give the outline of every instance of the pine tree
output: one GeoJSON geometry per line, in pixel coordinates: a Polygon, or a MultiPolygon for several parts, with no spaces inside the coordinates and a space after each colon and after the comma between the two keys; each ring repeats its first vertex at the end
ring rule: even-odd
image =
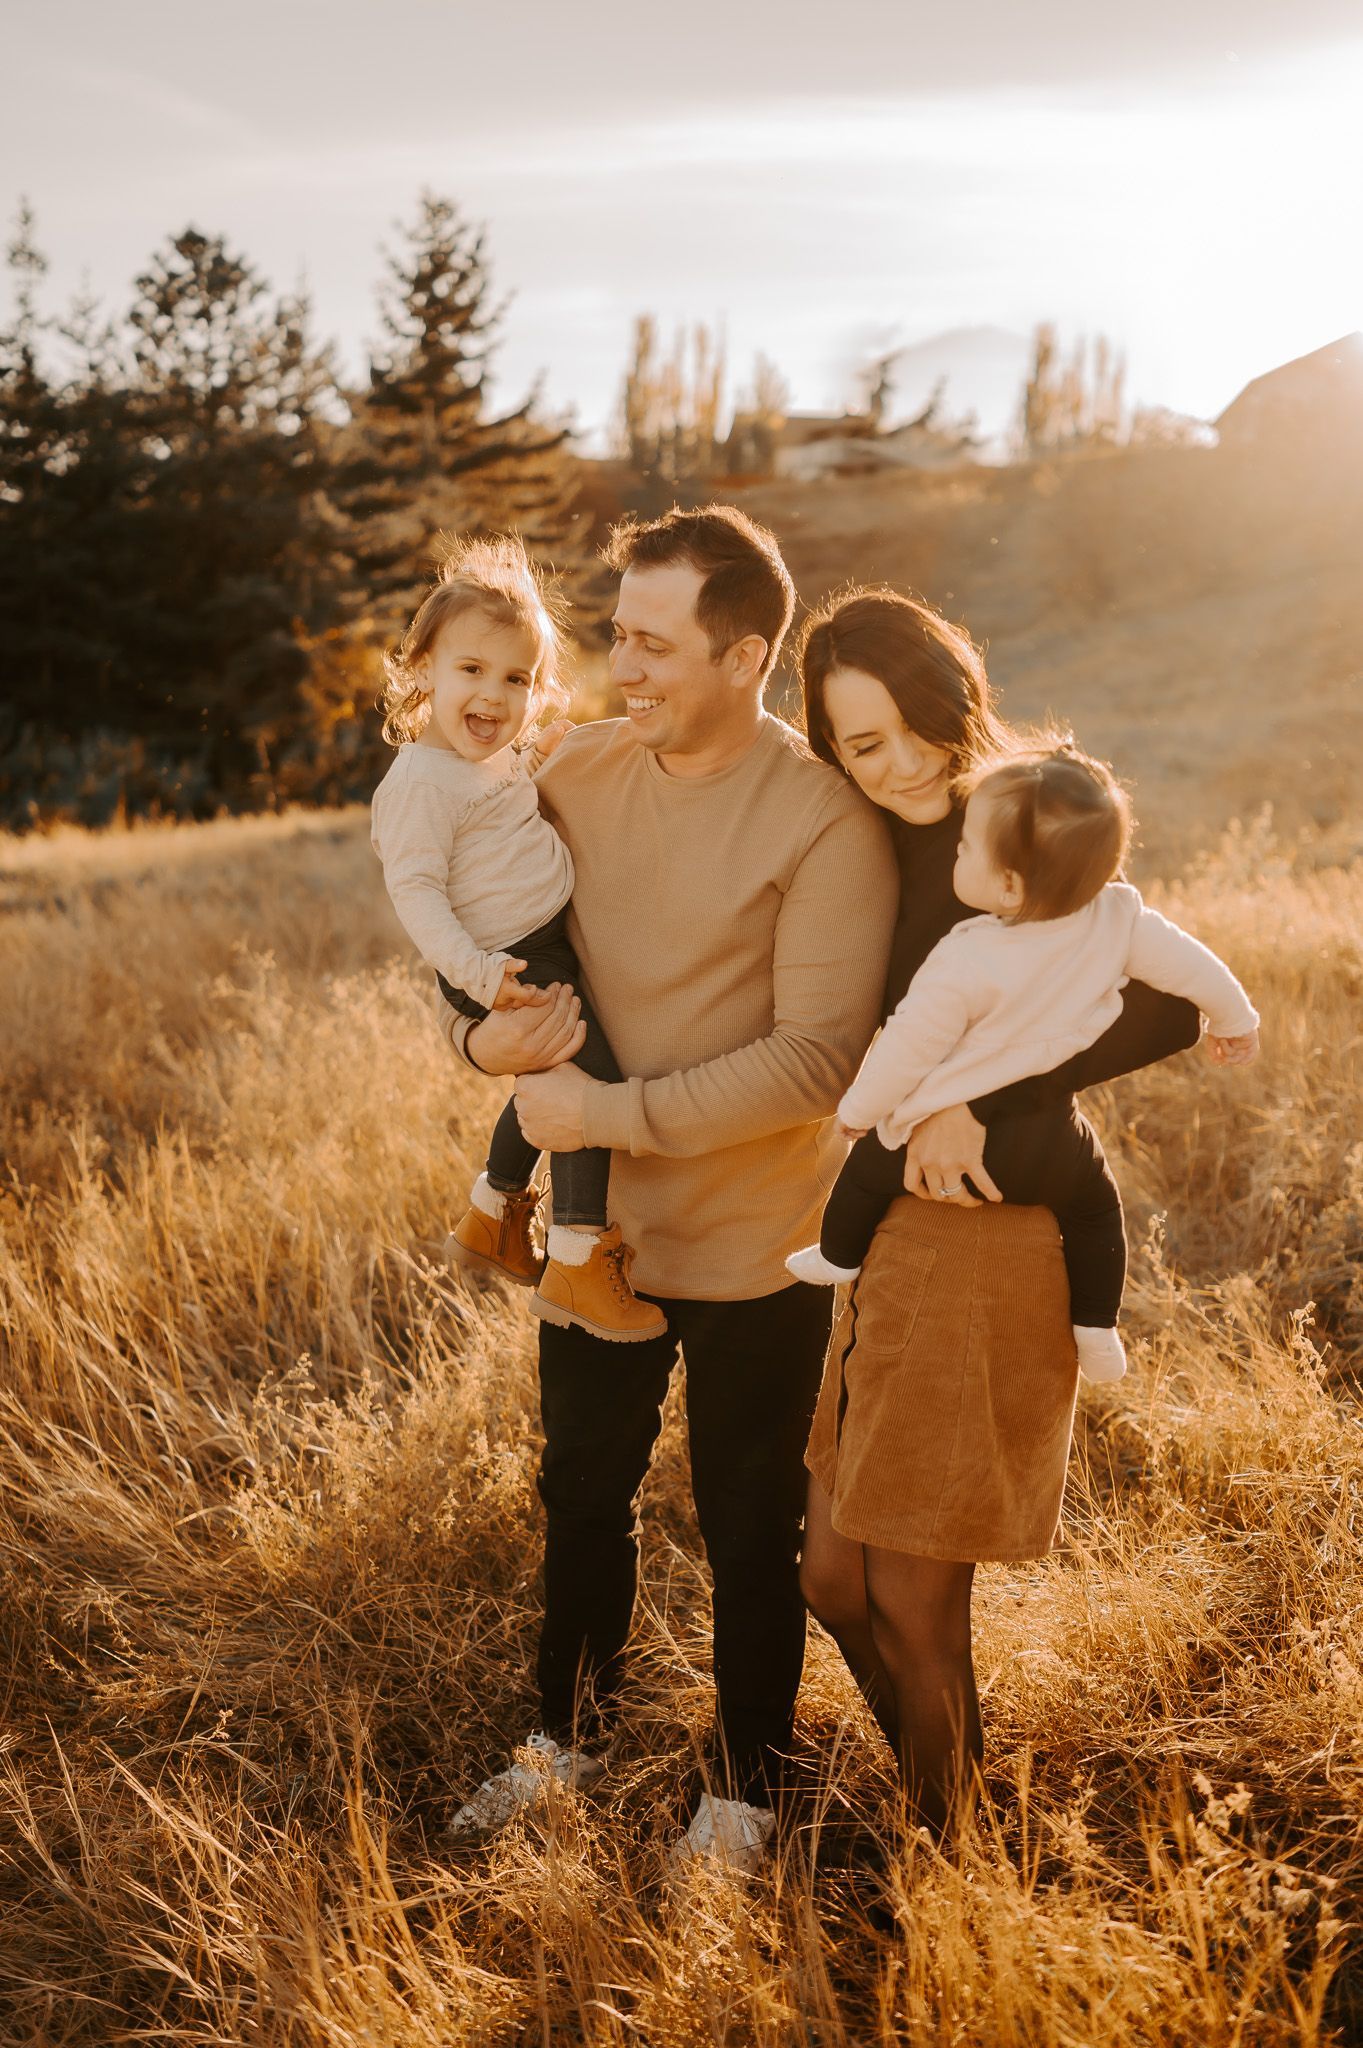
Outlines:
{"type": "Polygon", "coordinates": [[[489,372],[506,306],[493,298],[484,233],[465,221],[453,202],[426,192],[401,250],[386,252],[387,278],[378,301],[384,340],[370,360],[368,391],[352,400],[353,423],[344,437],[344,504],[360,602],[389,638],[406,622],[438,560],[443,532],[516,529],[539,558],[573,575],[586,561],[567,426],[541,420],[537,388],[513,411],[495,416],[489,409],[489,372]]]}
{"type": "Polygon", "coordinates": [[[317,504],[327,482],[324,413],[333,385],[325,355],[310,344],[306,303],[290,298],[270,304],[263,280],[221,240],[190,228],[161,250],[138,281],[131,311],[132,401],[141,443],[152,453],[138,520],[145,567],[144,597],[127,650],[146,689],[158,697],[152,725],[160,744],[202,749],[214,786],[233,788],[253,771],[268,773],[270,750],[294,729],[305,666],[296,627],[325,625],[332,597],[329,540],[317,504]]]}
{"type": "Polygon", "coordinates": [[[39,292],[48,265],[36,245],[32,212],[22,205],[7,255],[14,297],[14,317],[0,336],[0,750],[0,809],[19,822],[36,789],[52,775],[72,787],[80,765],[65,737],[126,724],[127,682],[119,638],[136,598],[141,566],[129,523],[144,459],[127,427],[127,410],[111,336],[88,305],[77,304],[65,321],[39,311],[39,292]]]}

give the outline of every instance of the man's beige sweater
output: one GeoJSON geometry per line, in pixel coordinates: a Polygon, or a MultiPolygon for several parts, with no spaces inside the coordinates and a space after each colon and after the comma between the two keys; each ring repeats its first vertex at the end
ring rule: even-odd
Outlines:
{"type": "MultiPolygon", "coordinates": [[[[627,1080],[589,1084],[583,1109],[586,1141],[614,1150],[609,1210],[636,1251],[634,1282],[643,1292],[690,1299],[735,1300],[763,1296],[790,1284],[784,1258],[816,1236],[820,1211],[845,1150],[827,1120],[856,1069],[878,1021],[898,893],[896,864],[881,817],[838,772],[816,760],[794,730],[769,717],[752,747],[731,767],[700,778],[670,777],[621,720],[593,723],[570,734],[537,777],[541,804],[570,850],[577,875],[569,916],[584,985],[627,1080]]],[[[442,1004],[446,1034],[460,1047],[468,1022],[442,1004]]]]}

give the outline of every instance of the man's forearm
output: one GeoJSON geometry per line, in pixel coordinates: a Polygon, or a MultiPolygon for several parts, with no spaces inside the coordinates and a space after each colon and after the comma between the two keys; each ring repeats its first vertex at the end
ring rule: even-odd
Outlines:
{"type": "Polygon", "coordinates": [[[978,1120],[987,1125],[995,1116],[1050,1106],[1086,1088],[1099,1085],[1158,1062],[1197,1044],[1202,1023],[1196,1004],[1132,980],[1123,992],[1121,1015],[1094,1043],[1044,1075],[1030,1076],[971,1101],[969,1107],[978,1120]]]}
{"type": "Polygon", "coordinates": [[[593,1083],[587,1090],[582,1109],[585,1143],[642,1156],[694,1156],[749,1142],[832,1115],[850,1074],[846,1051],[813,1038],[777,1033],[697,1066],[648,1080],[635,1077],[619,1083],[593,1083]]]}
{"type": "Polygon", "coordinates": [[[463,1062],[475,1070],[483,1073],[468,1047],[468,1038],[477,1020],[457,1011],[447,1000],[437,986],[436,999],[436,1013],[437,1025],[446,1041],[463,1062]]]}

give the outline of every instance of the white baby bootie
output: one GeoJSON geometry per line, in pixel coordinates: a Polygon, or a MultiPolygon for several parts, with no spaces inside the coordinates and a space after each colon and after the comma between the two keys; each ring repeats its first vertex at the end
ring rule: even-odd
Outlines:
{"type": "Polygon", "coordinates": [[[838,1266],[825,1258],[819,1246],[815,1244],[801,1249],[786,1259],[786,1266],[796,1279],[812,1285],[835,1285],[850,1284],[860,1275],[860,1266],[848,1268],[838,1266]]]}
{"type": "Polygon", "coordinates": [[[1074,1325],[1073,1329],[1081,1377],[1092,1383],[1111,1383],[1120,1380],[1127,1370],[1127,1359],[1121,1339],[1115,1328],[1100,1328],[1074,1325]]]}

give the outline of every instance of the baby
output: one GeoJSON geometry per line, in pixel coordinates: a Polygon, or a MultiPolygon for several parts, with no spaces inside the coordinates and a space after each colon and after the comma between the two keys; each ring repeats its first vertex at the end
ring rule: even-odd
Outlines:
{"type": "MultiPolygon", "coordinates": [[[[396,912],[452,1006],[478,1021],[494,1010],[543,1003],[549,984],[567,984],[578,993],[588,1034],[576,1062],[597,1080],[622,1078],[583,992],[565,919],[575,877],[569,852],[539,808],[531,771],[564,736],[566,720],[542,735],[537,749],[518,754],[514,744],[547,706],[567,700],[556,678],[560,639],[538,578],[518,539],[467,542],[453,552],[387,666],[385,735],[399,750],[372,801],[372,838],[396,912]]],[[[665,1332],[662,1311],[634,1294],[627,1272],[633,1253],[607,1218],[610,1152],[593,1148],[552,1157],[553,1211],[545,1261],[534,1238],[539,1201],[532,1177],[539,1156],[521,1132],[510,1100],[495,1128],[486,1164],[448,1249],[460,1266],[495,1269],[518,1284],[536,1287],[529,1306],[537,1317],[612,1340],[639,1342],[665,1332]]]]}
{"type": "MultiPolygon", "coordinates": [[[[961,1104],[1025,1076],[1047,1072],[1097,1040],[1120,1012],[1120,989],[1128,977],[1195,1001],[1208,1020],[1208,1052],[1222,1065],[1248,1064],[1258,1052],[1258,1016],[1231,970],[1198,941],[1145,905],[1136,889],[1117,880],[1131,840],[1130,806],[1110,771],[1065,742],[985,763],[972,774],[952,885],[959,901],[983,915],[958,923],[927,957],[839,1105],[839,1126],[855,1144],[825,1208],[820,1243],[794,1254],[787,1264],[798,1279],[822,1285],[853,1281],[889,1202],[902,1192],[905,1145],[915,1125],[938,1109],[961,1104]]],[[[987,1168],[1006,1200],[1050,1205],[1061,1227],[1080,1368],[1089,1380],[1118,1380],[1127,1364],[1116,1326],[1125,1281],[1126,1249],[1119,1193],[1092,1128],[1078,1115],[1041,1158],[988,1151],[987,1168]]]]}

